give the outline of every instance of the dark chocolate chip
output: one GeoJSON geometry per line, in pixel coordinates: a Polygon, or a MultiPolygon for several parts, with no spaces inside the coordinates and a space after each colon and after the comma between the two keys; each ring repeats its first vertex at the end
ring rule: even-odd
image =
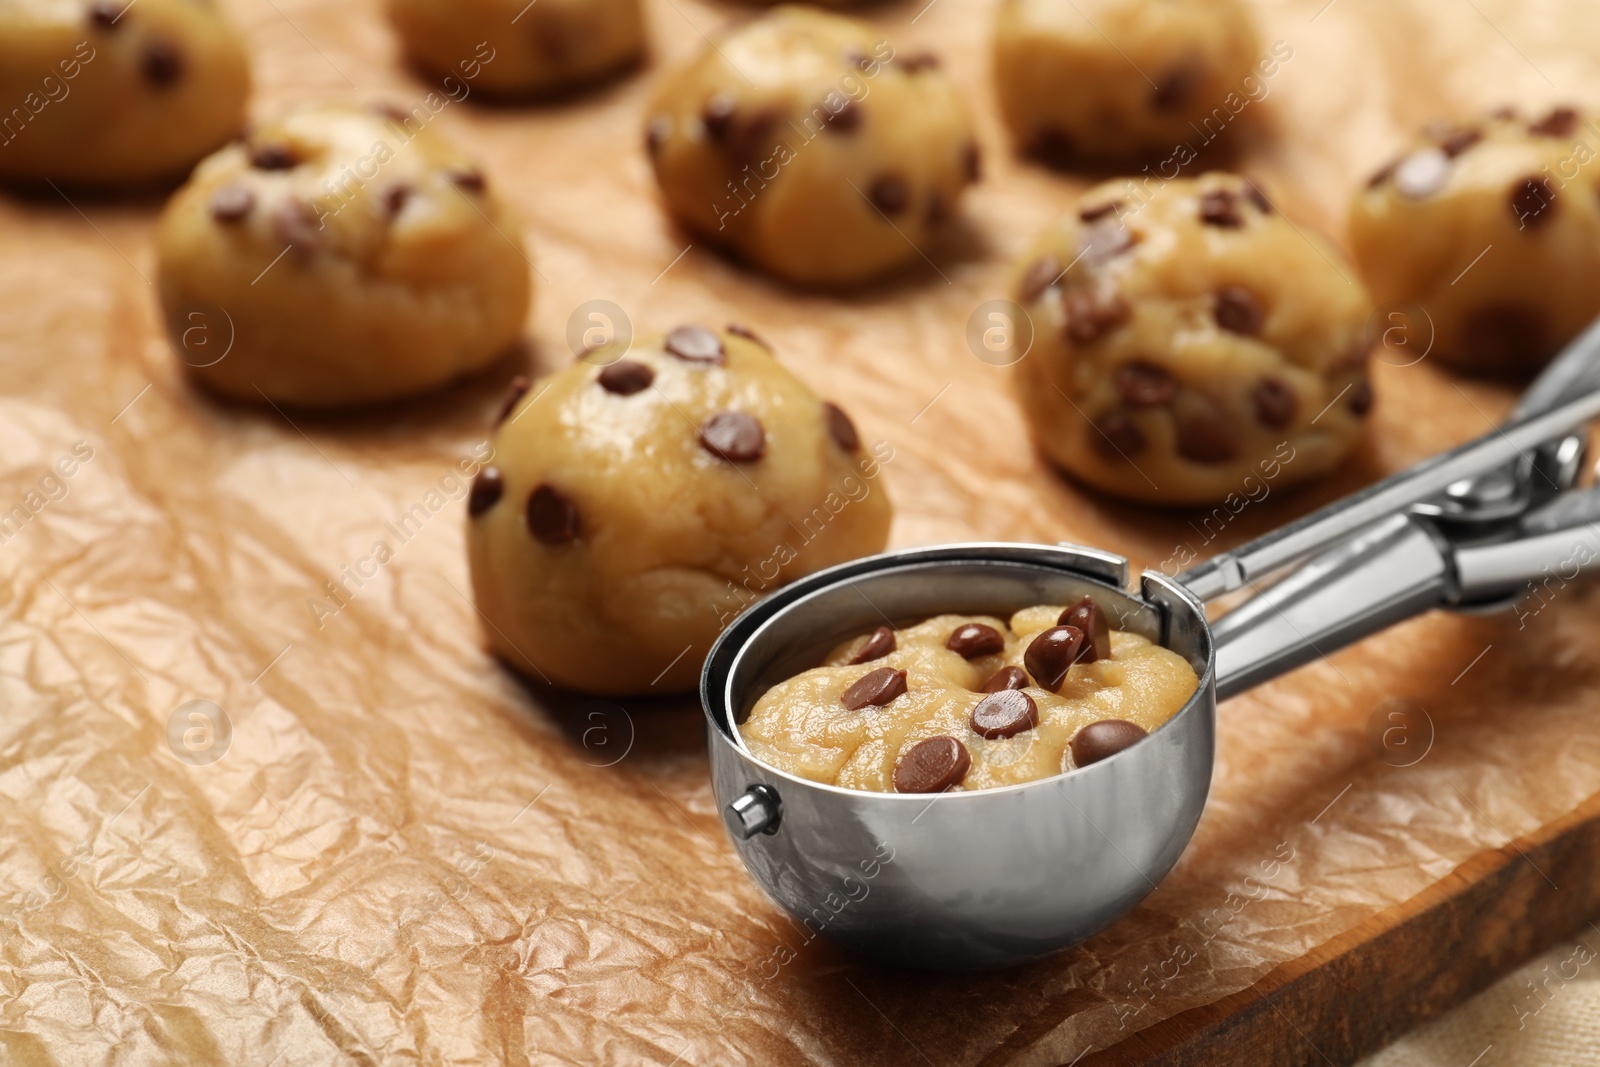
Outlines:
{"type": "Polygon", "coordinates": [[[1136,234],[1120,222],[1107,219],[1096,222],[1086,227],[1079,243],[1080,257],[1087,267],[1095,268],[1133,247],[1139,240],[1136,234]]]}
{"type": "Polygon", "coordinates": [[[497,424],[502,423],[510,416],[520,401],[524,397],[531,387],[531,381],[527,376],[518,375],[513,377],[510,383],[508,394],[503,403],[496,420],[497,424]]]}
{"type": "Polygon", "coordinates": [[[1250,290],[1236,286],[1227,286],[1217,291],[1213,313],[1216,323],[1222,330],[1245,336],[1257,336],[1264,325],[1265,312],[1259,300],[1250,290]]]}
{"type": "Polygon", "coordinates": [[[734,120],[737,114],[737,102],[731,94],[723,92],[714,95],[704,103],[700,117],[707,136],[713,141],[725,140],[732,129],[734,120]]]}
{"type": "Polygon", "coordinates": [[[981,151],[977,142],[969,142],[963,147],[962,158],[963,170],[968,182],[976,182],[980,179],[982,170],[981,157],[981,151]]]}
{"type": "Polygon", "coordinates": [[[321,223],[312,207],[299,199],[285,199],[271,212],[270,223],[272,231],[277,240],[291,247],[298,256],[309,255],[319,247],[321,242],[321,223]]]}
{"type": "Polygon", "coordinates": [[[1102,280],[1087,285],[1075,286],[1063,290],[1061,301],[1065,319],[1064,332],[1069,341],[1076,344],[1089,344],[1127,321],[1131,314],[1131,308],[1113,282],[1102,280]]]}
{"type": "Polygon", "coordinates": [[[654,381],[655,371],[645,363],[623,359],[612,363],[604,367],[597,376],[597,381],[606,391],[623,396],[630,396],[640,392],[649,387],[654,381]]]}
{"type": "Polygon", "coordinates": [[[989,695],[980,700],[971,713],[970,718],[971,727],[979,736],[993,740],[1009,738],[1035,727],[1040,723],[1037,705],[1031,697],[1019,690],[1007,689],[989,695]]]}
{"type": "Polygon", "coordinates": [[[1202,194],[1199,203],[1199,217],[1203,223],[1226,228],[1240,228],[1244,221],[1238,205],[1238,197],[1233,191],[1226,189],[1213,189],[1202,194]]]}
{"type": "Polygon", "coordinates": [[[1048,128],[1038,132],[1033,139],[1031,146],[1032,153],[1048,165],[1060,168],[1070,168],[1077,160],[1076,144],[1070,135],[1058,129],[1048,128]]]}
{"type": "Polygon", "coordinates": [[[1532,366],[1550,354],[1553,347],[1545,315],[1535,308],[1510,304],[1494,304],[1479,309],[1468,316],[1462,326],[1459,344],[1462,361],[1473,367],[1481,369],[1500,369],[1532,366]]]}
{"type": "Polygon", "coordinates": [[[1284,382],[1275,378],[1265,378],[1257,384],[1252,393],[1252,399],[1258,422],[1271,429],[1284,429],[1293,422],[1297,408],[1297,398],[1295,392],[1284,382]]]}
{"type": "Polygon", "coordinates": [[[667,353],[687,362],[701,364],[721,364],[725,362],[725,350],[721,340],[714,332],[699,326],[680,326],[669,332],[664,340],[664,348],[667,353]]]}
{"type": "Polygon", "coordinates": [[[1369,379],[1363,377],[1354,384],[1348,402],[1349,409],[1359,417],[1365,417],[1372,409],[1375,398],[1373,388],[1369,379]]]}
{"type": "Polygon", "coordinates": [[[1529,125],[1530,134],[1547,137],[1564,138],[1575,132],[1579,124],[1580,116],[1576,109],[1564,106],[1555,108],[1540,120],[1529,125]]]}
{"type": "Polygon", "coordinates": [[[1196,463],[1221,463],[1237,458],[1238,446],[1235,430],[1223,412],[1208,400],[1197,398],[1200,402],[1192,403],[1177,416],[1176,445],[1178,454],[1184,458],[1196,463]]]}
{"type": "Polygon", "coordinates": [[[1118,199],[1111,199],[1097,204],[1081,207],[1078,213],[1079,219],[1084,222],[1094,222],[1113,215],[1119,215],[1124,206],[1124,202],[1118,199]]]}
{"type": "Polygon", "coordinates": [[[871,671],[845,689],[840,698],[842,705],[848,710],[857,711],[870,706],[884,706],[907,691],[907,671],[885,667],[871,671]]]}
{"type": "Polygon", "coordinates": [[[1070,748],[1075,766],[1083,767],[1114,755],[1147,736],[1147,731],[1135,724],[1124,720],[1108,719],[1089,724],[1077,732],[1070,742],[1070,748]]]}
{"type": "Polygon", "coordinates": [[[146,45],[141,62],[141,69],[145,80],[153,86],[164,88],[173,84],[182,76],[184,65],[182,54],[174,43],[164,38],[152,38],[146,45]]]}
{"type": "Polygon", "coordinates": [[[298,165],[298,160],[286,145],[275,143],[270,143],[254,147],[250,154],[250,163],[255,169],[271,171],[292,169],[298,165]]]}
{"type": "Polygon", "coordinates": [[[965,746],[957,739],[947,736],[938,736],[918,743],[904,752],[897,763],[893,776],[896,791],[902,793],[935,793],[942,792],[960,783],[971,766],[971,757],[965,746]]]}
{"type": "Polygon", "coordinates": [[[646,125],[645,142],[647,150],[652,156],[658,153],[661,148],[670,137],[673,129],[673,119],[667,114],[658,114],[650,119],[646,125]]]}
{"type": "Polygon", "coordinates": [[[1158,78],[1152,93],[1152,106],[1159,111],[1169,111],[1181,108],[1192,99],[1202,79],[1202,72],[1192,63],[1185,63],[1172,68],[1158,78]]]}
{"type": "Polygon", "coordinates": [[[753,330],[746,326],[736,323],[729,323],[726,328],[727,333],[741,337],[754,343],[769,352],[773,351],[772,346],[753,330]]]}
{"type": "Polygon", "coordinates": [[[1005,647],[1005,639],[995,628],[981,623],[969,623],[958,627],[950,633],[945,643],[945,647],[969,660],[983,656],[992,655],[1003,651],[1005,647]]]}
{"type": "Polygon", "coordinates": [[[847,665],[858,665],[879,659],[896,650],[897,644],[894,631],[890,627],[882,626],[873,631],[851,658],[847,661],[847,665]]]}
{"type": "Polygon", "coordinates": [[[480,193],[486,188],[486,178],[483,172],[475,167],[460,167],[449,170],[446,174],[446,178],[459,189],[467,192],[480,193]]]}
{"type": "Polygon", "coordinates": [[[856,452],[860,446],[859,434],[851,419],[841,408],[831,402],[824,402],[822,408],[825,425],[831,438],[842,450],[852,453],[856,452]]]}
{"type": "Polygon", "coordinates": [[[1469,150],[1483,140],[1483,132],[1476,128],[1469,127],[1453,130],[1439,140],[1439,148],[1447,157],[1454,158],[1469,150]]]}
{"type": "Polygon", "coordinates": [[[701,445],[708,451],[729,462],[738,463],[756,462],[765,455],[766,443],[763,427],[757,419],[747,413],[726,410],[717,412],[700,425],[699,438],[701,445]]]}
{"type": "Polygon", "coordinates": [[[1244,184],[1244,194],[1250,201],[1262,214],[1267,215],[1273,214],[1274,209],[1272,204],[1263,191],[1252,181],[1246,180],[1244,184]]]}
{"type": "Polygon", "coordinates": [[[940,57],[933,53],[924,51],[905,56],[898,61],[907,74],[914,74],[926,70],[938,70],[942,64],[940,57]]]}
{"type": "Polygon", "coordinates": [[[984,693],[994,693],[1006,690],[1017,690],[1025,688],[1030,684],[1026,671],[1013,665],[1002,668],[989,678],[982,688],[984,693]]]}
{"type": "Polygon", "coordinates": [[[830,114],[825,128],[831,133],[850,134],[860,127],[862,117],[862,108],[852,100],[846,99],[841,107],[830,114]]]}
{"type": "Polygon", "coordinates": [[[546,484],[541,484],[529,496],[525,511],[527,527],[534,538],[545,544],[555,546],[568,543],[578,538],[580,525],[578,511],[575,503],[561,492],[546,484]]]}
{"type": "Polygon", "coordinates": [[[1124,402],[1132,407],[1154,407],[1169,403],[1177,391],[1178,383],[1174,376],[1164,367],[1149,362],[1135,361],[1123,365],[1117,369],[1115,376],[1116,386],[1124,402]]]}
{"type": "Polygon", "coordinates": [[[1091,425],[1089,432],[1091,445],[1104,459],[1127,461],[1144,450],[1147,443],[1145,435],[1126,412],[1114,410],[1101,417],[1099,421],[1091,425]]]}
{"type": "Polygon", "coordinates": [[[1075,662],[1088,663],[1112,658],[1111,641],[1109,623],[1104,612],[1091,597],[1085,596],[1081,601],[1063,611],[1058,620],[1058,625],[1074,627],[1083,633],[1085,639],[1075,662]]]}
{"type": "Polygon", "coordinates": [[[1519,222],[1519,228],[1531,229],[1544,225],[1555,217],[1555,193],[1546,179],[1538,176],[1531,176],[1513,184],[1509,198],[1510,209],[1519,222]]]}
{"type": "Polygon", "coordinates": [[[504,492],[504,480],[502,474],[498,468],[490,466],[480,469],[474,478],[469,492],[468,503],[469,517],[478,517],[495,505],[501,498],[504,492]]]}
{"type": "Polygon", "coordinates": [[[398,217],[415,191],[414,187],[405,182],[397,182],[386,189],[382,195],[383,208],[390,219],[398,217]]]}
{"type": "Polygon", "coordinates": [[[209,208],[212,217],[219,222],[236,222],[246,217],[251,211],[255,203],[254,193],[248,187],[238,184],[228,184],[216,190],[210,199],[209,208]]]}
{"type": "Polygon", "coordinates": [[[1044,256],[1030,264],[1023,273],[1018,284],[1018,302],[1025,304],[1033,302],[1047,289],[1058,280],[1063,272],[1062,264],[1054,256],[1044,256]]]}
{"type": "Polygon", "coordinates": [[[115,29],[125,10],[124,5],[108,0],[97,0],[89,6],[89,19],[92,25],[101,29],[115,29]]]}
{"type": "Polygon", "coordinates": [[[1058,625],[1045,630],[1034,638],[1025,651],[1024,662],[1027,671],[1041,687],[1053,692],[1058,690],[1078,656],[1084,641],[1084,633],[1074,626],[1058,625]]]}
{"type": "Polygon", "coordinates": [[[896,215],[904,211],[909,204],[910,194],[904,180],[895,175],[883,175],[873,181],[868,191],[869,198],[873,205],[885,215],[896,215]]]}

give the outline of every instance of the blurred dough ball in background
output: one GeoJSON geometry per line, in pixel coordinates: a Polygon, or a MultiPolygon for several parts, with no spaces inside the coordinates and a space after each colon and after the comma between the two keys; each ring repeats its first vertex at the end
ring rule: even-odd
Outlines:
{"type": "Polygon", "coordinates": [[[646,114],[646,144],[668,207],[691,229],[781,278],[803,285],[830,286],[862,281],[922,259],[940,227],[955,214],[962,190],[978,177],[978,149],[959,92],[942,74],[935,56],[898,53],[871,24],[802,7],[784,6],[748,22],[663,80],[646,114]]]}
{"type": "Polygon", "coordinates": [[[695,687],[703,660],[720,631],[743,607],[791,579],[885,548],[892,512],[882,470],[893,449],[864,441],[843,411],[819,397],[778,362],[749,331],[733,327],[719,333],[691,325],[631,346],[597,349],[512,402],[469,498],[467,545],[474,592],[491,647],[508,665],[528,676],[578,691],[616,695],[682,692],[695,687]]]}
{"type": "Polygon", "coordinates": [[[646,50],[644,21],[639,0],[438,0],[387,0],[387,9],[409,60],[430,75],[455,78],[473,90],[504,97],[554,94],[591,84],[637,63],[646,50]]]}
{"type": "Polygon", "coordinates": [[[1042,453],[1075,478],[1113,496],[1163,505],[1208,504],[1307,481],[1331,471],[1359,440],[1373,398],[1366,371],[1371,309],[1366,293],[1332,245],[1280,215],[1256,185],[1221,172],[1163,183],[1154,190],[1121,179],[1088,190],[1073,210],[1048,230],[1019,265],[1014,297],[1033,322],[1033,345],[1015,365],[1020,400],[1042,453]]]}
{"type": "Polygon", "coordinates": [[[0,8],[0,106],[10,109],[0,115],[0,177],[88,185],[128,184],[180,177],[200,158],[242,129],[250,86],[249,61],[242,36],[214,4],[197,0],[93,0],[5,0],[0,8]]]}
{"type": "Polygon", "coordinates": [[[225,396],[319,408],[366,404],[420,394],[484,367],[506,351],[521,331],[531,298],[530,268],[516,222],[474,160],[415,117],[328,105],[295,109],[206,159],[165,207],[158,229],[159,292],[175,353],[199,382],[225,396]]]}
{"type": "Polygon", "coordinates": [[[1400,158],[1379,172],[1355,198],[1350,217],[1350,238],[1356,260],[1381,311],[1405,328],[1415,359],[1427,354],[1459,368],[1480,372],[1532,373],[1600,313],[1600,127],[1578,110],[1562,107],[1529,118],[1506,108],[1476,120],[1431,125],[1400,158]]]}
{"type": "Polygon", "coordinates": [[[1284,56],[1262,53],[1252,19],[1240,0],[1001,0],[993,41],[996,91],[1002,113],[1021,149],[1057,163],[1081,159],[1127,159],[1214,137],[1228,130],[1250,101],[1259,97],[1284,56]]]}

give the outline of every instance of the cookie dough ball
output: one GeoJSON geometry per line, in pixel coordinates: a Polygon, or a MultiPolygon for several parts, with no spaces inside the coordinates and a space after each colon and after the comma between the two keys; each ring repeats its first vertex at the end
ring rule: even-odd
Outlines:
{"type": "Polygon", "coordinates": [[[135,183],[178,176],[242,129],[250,82],[248,60],[241,35],[213,4],[184,0],[9,0],[0,4],[0,99],[7,110],[0,118],[0,177],[92,185],[135,183]]]}
{"type": "Polygon", "coordinates": [[[1590,164],[1600,153],[1600,135],[1587,117],[1568,107],[1528,119],[1506,110],[1477,121],[1432,126],[1405,155],[1378,173],[1355,199],[1350,218],[1350,237],[1357,262],[1379,307],[1411,336],[1418,357],[1424,351],[1456,366],[1476,371],[1526,372],[1537,368],[1600,313],[1600,202],[1590,164]]]}
{"type": "Polygon", "coordinates": [[[502,354],[519,334],[530,301],[530,271],[517,223],[489,187],[484,172],[470,157],[415,119],[335,107],[297,109],[204,160],[162,213],[158,235],[160,294],[175,352],[201,383],[227,396],[313,407],[359,405],[419,394],[480,369],[502,354]]]}
{"type": "Polygon", "coordinates": [[[514,669],[570,689],[618,695],[690,691],[715,637],[742,608],[789,580],[884,548],[892,513],[880,466],[893,456],[889,445],[867,446],[843,411],[813,394],[745,330],[712,331],[690,325],[623,350],[601,348],[512,403],[493,441],[493,464],[480,472],[469,497],[468,552],[476,600],[493,650],[514,669]]]}
{"type": "Polygon", "coordinates": [[[1262,54],[1252,20],[1239,0],[1081,0],[1078,4],[1049,0],[1003,0],[997,18],[994,41],[995,82],[1003,115],[1021,146],[1056,162],[1080,158],[1125,158],[1211,140],[1232,127],[1288,54],[1262,54]]]}
{"type": "Polygon", "coordinates": [[[782,7],[742,27],[664,81],[647,115],[646,144],[667,203],[686,225],[781,278],[803,285],[837,285],[860,281],[922,259],[940,225],[952,216],[963,188],[978,176],[978,153],[965,107],[931,55],[897,55],[871,25],[800,7],[782,7]]]}
{"type": "Polygon", "coordinates": [[[432,74],[451,78],[469,90],[507,97],[556,93],[591,83],[638,62],[645,49],[644,23],[639,0],[475,0],[388,0],[388,10],[410,61],[432,74]]]}
{"type": "Polygon", "coordinates": [[[1279,215],[1259,188],[1237,176],[1213,173],[1166,183],[1151,196],[1129,181],[1109,182],[1086,192],[1075,209],[1046,232],[1020,266],[1014,293],[1034,325],[1032,348],[1015,364],[1020,398],[1043,454],[1079,480],[1115,496],[1158,504],[1211,504],[1317,478],[1338,464],[1360,436],[1373,396],[1366,374],[1369,303],[1365,291],[1329,244],[1279,215]]]}

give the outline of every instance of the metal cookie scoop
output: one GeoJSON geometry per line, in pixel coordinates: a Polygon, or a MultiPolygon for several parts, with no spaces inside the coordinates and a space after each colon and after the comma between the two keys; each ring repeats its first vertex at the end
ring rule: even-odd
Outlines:
{"type": "Polygon", "coordinates": [[[1200,818],[1212,774],[1216,702],[1334,648],[1428,609],[1499,600],[1551,566],[1577,571],[1600,565],[1600,498],[1584,492],[1559,496],[1531,485],[1543,454],[1553,490],[1571,486],[1578,467],[1564,436],[1600,413],[1600,327],[1592,327],[1557,363],[1572,374],[1503,428],[1399,474],[1174,579],[1147,571],[1131,589],[1126,559],[1091,547],[982,543],[902,550],[845,564],[797,581],[754,605],[726,630],[708,656],[701,683],[715,791],[736,848],[755,880],[808,929],[892,963],[942,969],[998,967],[1033,960],[1080,942],[1134,907],[1175,864],[1200,818]],[[1066,774],[1006,788],[928,795],[872,793],[821,785],[756,761],[739,740],[738,724],[770,685],[817,663],[835,642],[885,624],[943,613],[1007,614],[1026,605],[1074,602],[1087,594],[1118,619],[1117,627],[1143,634],[1186,658],[1199,675],[1199,689],[1170,721],[1121,753],[1066,774]],[[1289,575],[1211,626],[1202,601],[1285,572],[1289,575]],[[1475,510],[1469,488],[1508,474],[1507,490],[1475,510]],[[1573,553],[1576,543],[1593,543],[1593,553],[1573,553]]]}

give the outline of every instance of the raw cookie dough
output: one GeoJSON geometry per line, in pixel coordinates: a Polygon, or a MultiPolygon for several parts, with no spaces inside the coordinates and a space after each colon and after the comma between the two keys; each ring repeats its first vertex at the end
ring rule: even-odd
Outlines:
{"type": "Polygon", "coordinates": [[[248,58],[241,35],[214,4],[186,0],[3,0],[0,4],[0,113],[0,177],[94,185],[134,183],[180,176],[199,159],[235,135],[243,126],[250,82],[248,58]]]}
{"type": "Polygon", "coordinates": [[[754,756],[772,767],[815,781],[868,791],[929,792],[991,788],[1046,778],[1111,755],[1162,725],[1183,707],[1199,686],[1196,673],[1183,658],[1137,634],[1110,629],[1103,612],[1087,600],[1071,607],[1045,606],[1020,610],[1007,622],[995,617],[942,615],[896,632],[887,627],[839,645],[822,665],[776,685],[758,700],[739,732],[754,756]]]}
{"type": "Polygon", "coordinates": [[[745,25],[664,80],[647,114],[646,145],[668,205],[687,226],[778,276],[801,285],[837,285],[860,281],[922,259],[939,227],[955,213],[961,191],[978,176],[978,152],[965,106],[930,54],[898,55],[871,25],[806,8],[784,6],[745,25]]]}
{"type": "Polygon", "coordinates": [[[388,10],[409,59],[428,72],[452,78],[471,89],[499,96],[524,96],[559,92],[591,83],[637,62],[645,50],[645,32],[640,0],[437,0],[388,0],[388,10]]]}
{"type": "Polygon", "coordinates": [[[1350,236],[1357,262],[1382,312],[1380,326],[1398,329],[1384,359],[1409,362],[1427,353],[1455,366],[1477,371],[1532,372],[1600,313],[1600,198],[1596,195],[1600,132],[1590,117],[1568,107],[1529,117],[1505,110],[1471,122],[1435,124],[1400,158],[1380,171],[1355,198],[1350,217],[1350,236]]]}
{"type": "Polygon", "coordinates": [[[1123,158],[1210,141],[1230,129],[1289,53],[1277,45],[1271,54],[1262,54],[1251,17],[1237,0],[1004,0],[998,12],[994,40],[995,82],[1002,113],[1020,145],[1056,163],[1081,158],[1123,158]]]}
{"type": "Polygon", "coordinates": [[[1338,267],[1339,254],[1319,237],[1281,217],[1258,187],[1232,174],[1214,173],[1164,183],[1152,193],[1128,179],[1094,187],[1040,239],[1019,266],[1013,295],[1032,320],[1033,344],[1016,364],[1017,390],[1037,443],[1047,457],[1083,483],[1119,497],[1170,505],[1215,503],[1316,478],[1336,466],[1358,440],[1373,397],[1366,373],[1370,304],[1352,269],[1338,267]]]}
{"type": "Polygon", "coordinates": [[[521,331],[532,287],[518,224],[489,187],[484,172],[470,157],[418,121],[340,107],[318,106],[293,111],[205,160],[163,211],[158,234],[160,292],[175,353],[205,386],[228,396],[314,407],[354,406],[419,394],[480,369],[502,354],[521,331]]]}
{"type": "Polygon", "coordinates": [[[888,444],[867,445],[843,410],[813,394],[742,327],[718,333],[691,325],[631,347],[599,349],[512,403],[493,441],[495,459],[479,474],[469,498],[468,551],[475,594],[491,647],[508,665],[532,677],[580,691],[621,695],[689,691],[716,636],[743,607],[786,581],[884,548],[892,513],[880,466],[893,456],[888,444]]]}

